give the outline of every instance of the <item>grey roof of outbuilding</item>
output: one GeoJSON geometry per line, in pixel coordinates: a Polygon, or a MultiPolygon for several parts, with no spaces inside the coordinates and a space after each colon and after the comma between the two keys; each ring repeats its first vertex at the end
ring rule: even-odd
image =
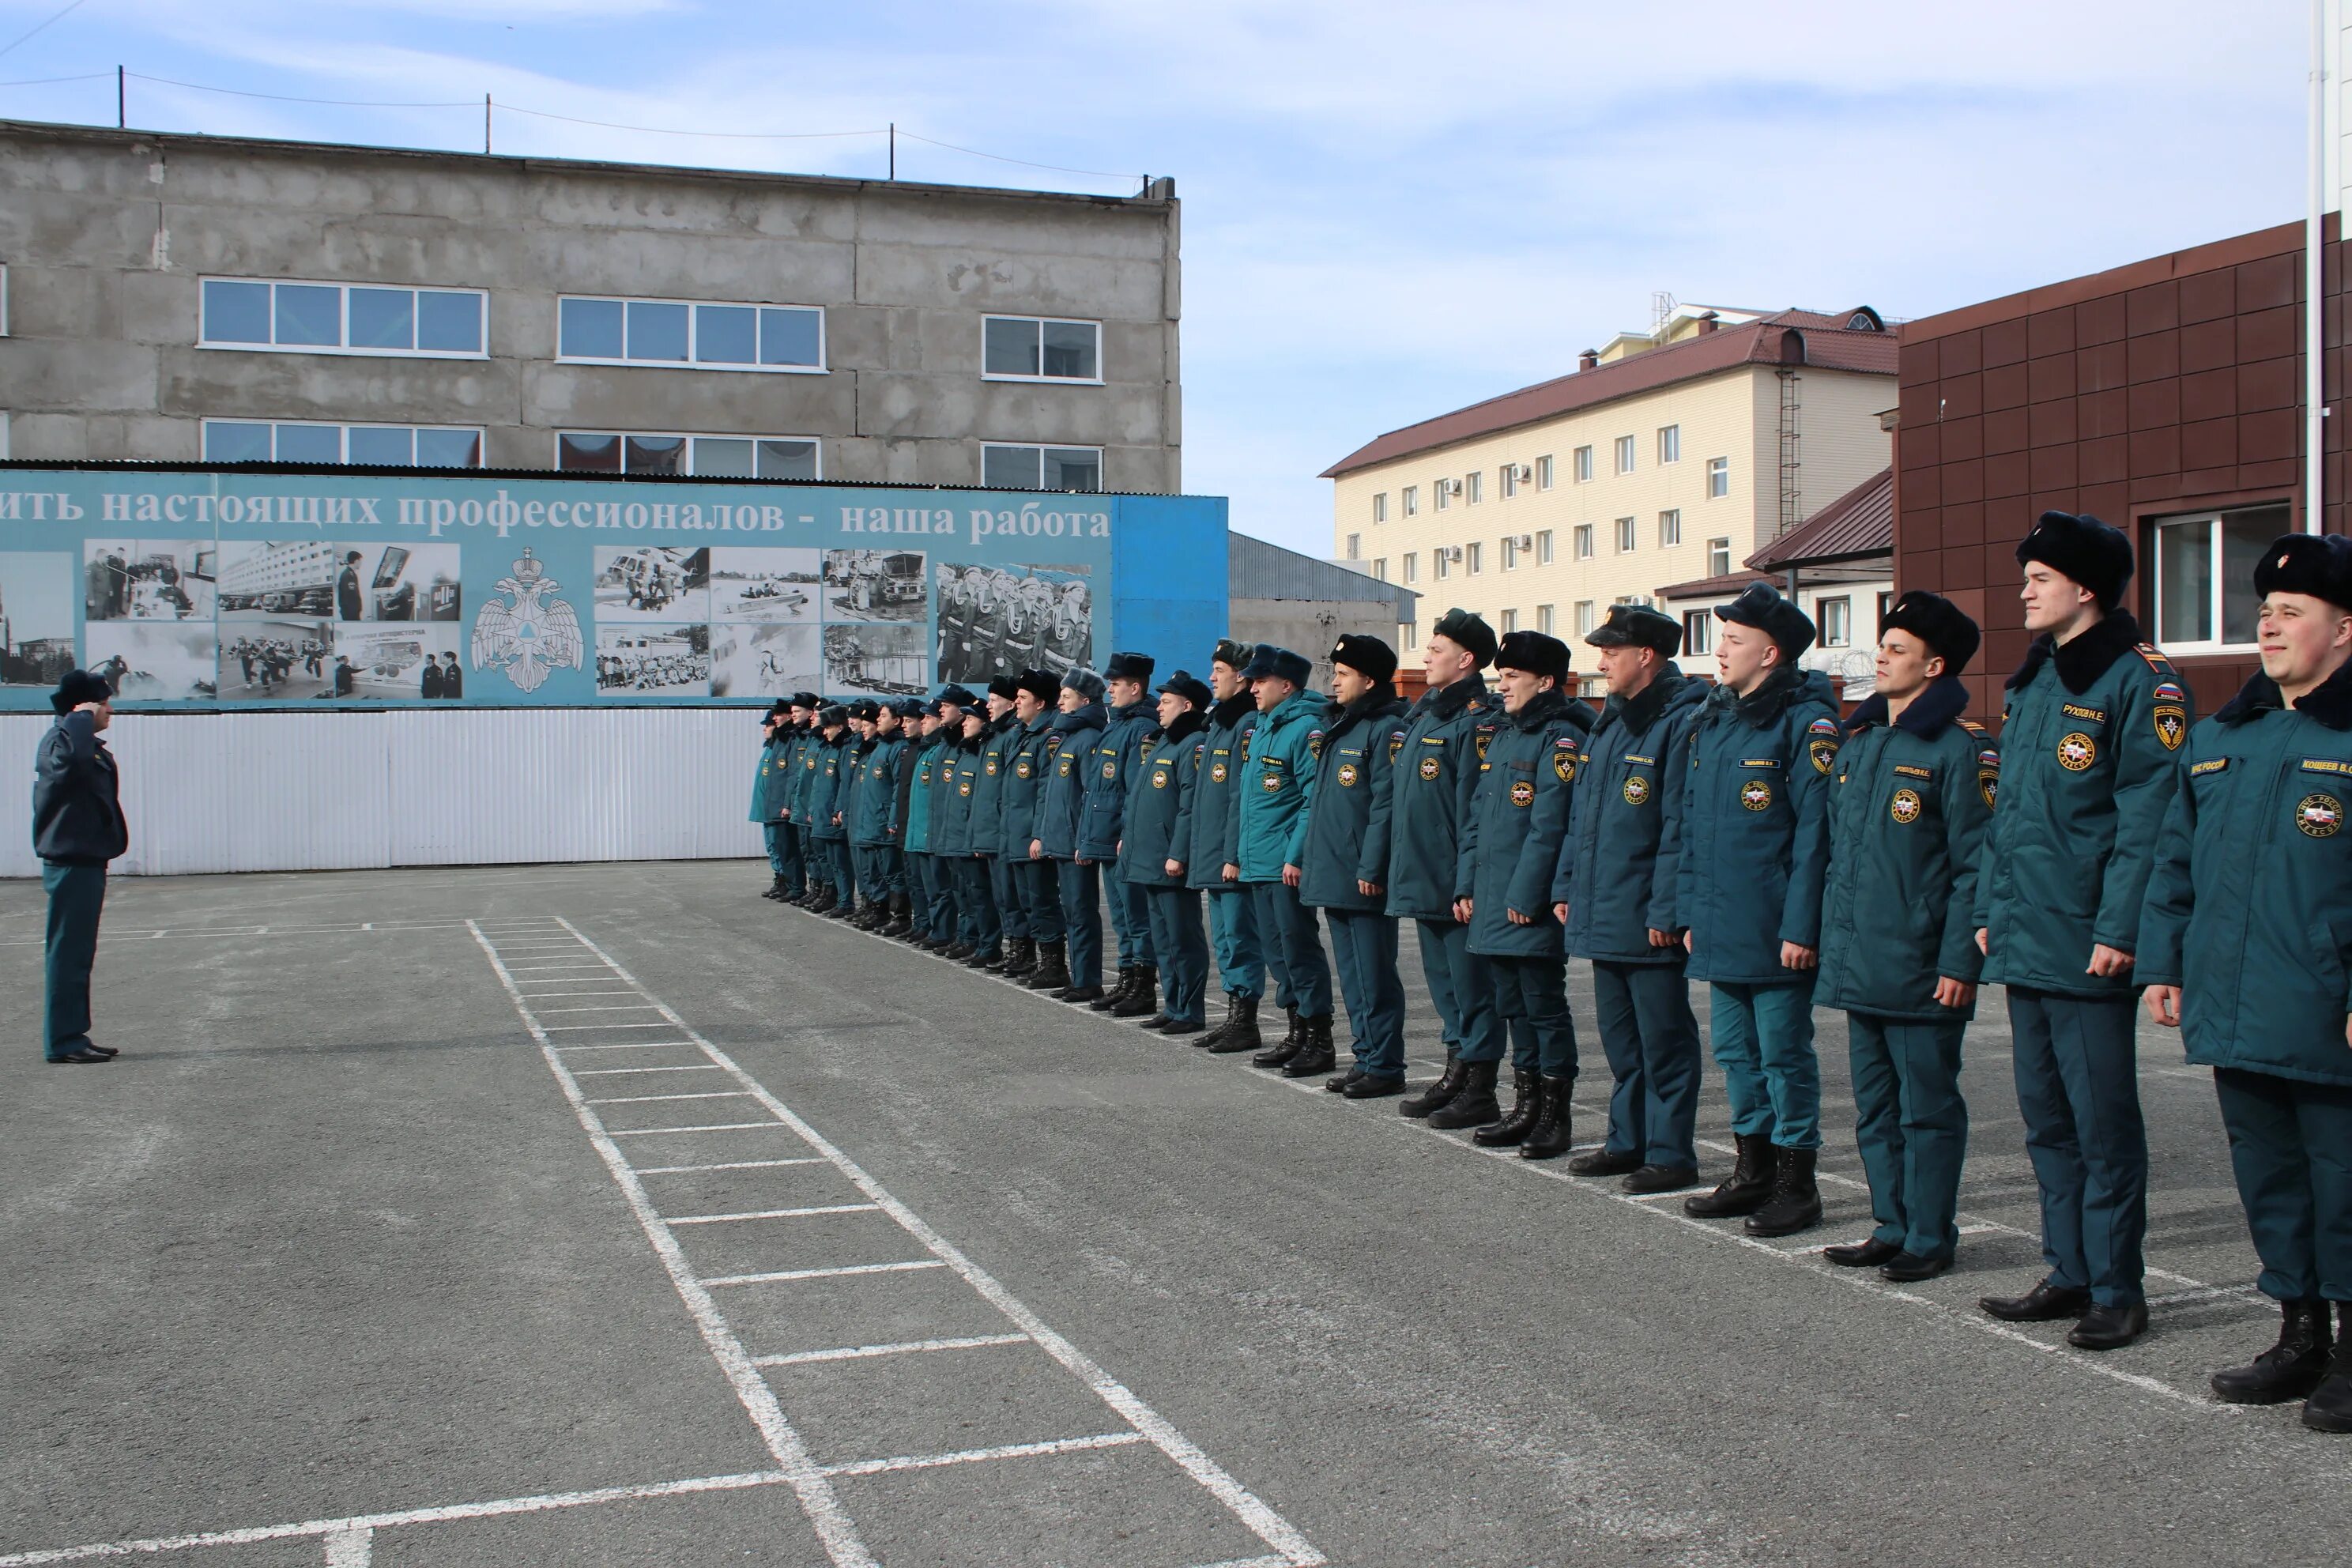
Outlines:
{"type": "Polygon", "coordinates": [[[1395,604],[1400,622],[1412,619],[1418,596],[1415,591],[1238,532],[1229,532],[1229,596],[1233,598],[1276,599],[1331,602],[1382,601],[1395,604]]]}

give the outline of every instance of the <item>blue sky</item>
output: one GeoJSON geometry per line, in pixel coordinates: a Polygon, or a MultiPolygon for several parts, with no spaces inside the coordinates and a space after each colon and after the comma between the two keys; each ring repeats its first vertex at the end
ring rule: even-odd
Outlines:
{"type": "MultiPolygon", "coordinates": [[[[1318,554],[1329,551],[1329,490],[1316,473],[1378,432],[1566,370],[1578,350],[1647,321],[1653,289],[1713,304],[1834,308],[1864,302],[1907,318],[2301,216],[2307,9],[2303,4],[1987,0],[1966,10],[1850,3],[1743,4],[1152,0],[825,5],[709,0],[89,0],[0,58],[0,83],[95,71],[106,79],[0,89],[0,116],[111,122],[116,64],[148,76],[297,97],[467,103],[452,110],[361,109],[239,99],[132,79],[130,123],[145,128],[478,148],[481,97],[577,119],[713,131],[833,132],[882,126],[1021,159],[1121,175],[1054,174],[901,141],[898,172],[908,178],[1109,192],[1133,189],[1125,173],[1174,175],[1184,204],[1185,488],[1233,497],[1235,527],[1318,554]]],[[[878,174],[878,137],[737,142],[607,130],[512,113],[499,117],[499,152],[878,174]]],[[[0,0],[0,47],[58,13],[65,0],[0,0]]]]}

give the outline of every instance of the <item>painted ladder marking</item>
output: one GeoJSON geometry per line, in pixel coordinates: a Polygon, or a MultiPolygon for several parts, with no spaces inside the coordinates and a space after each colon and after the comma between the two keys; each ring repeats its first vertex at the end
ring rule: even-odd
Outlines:
{"type": "Polygon", "coordinates": [[[677,1173],[769,1167],[821,1164],[829,1163],[818,1157],[788,1158],[638,1168],[638,1174],[677,1173]]]}
{"type": "Polygon", "coordinates": [[[724,1098],[749,1098],[744,1092],[740,1090],[620,1097],[594,1100],[585,1102],[592,1105],[604,1105],[685,1100],[697,1100],[724,1098]]]}
{"type": "Polygon", "coordinates": [[[673,1217],[667,1222],[673,1226],[690,1225],[704,1225],[778,1218],[811,1216],[863,1212],[875,1212],[878,1206],[870,1203],[859,1203],[673,1217]]]}
{"type": "Polygon", "coordinates": [[[576,1072],[575,1077],[634,1075],[655,1073],[696,1072],[720,1070],[714,1066],[707,1064],[693,1064],[602,1069],[583,1069],[576,1072]]]}
{"type": "Polygon", "coordinates": [[[863,1476],[1000,1459],[1044,1456],[1128,1446],[1146,1442],[1142,1433],[1130,1430],[1092,1436],[975,1449],[942,1454],[865,1460],[824,1467],[826,1477],[863,1476]]]}
{"type": "Polygon", "coordinates": [[[1026,1334],[1007,1334],[958,1337],[766,1355],[755,1358],[755,1364],[762,1366],[794,1365],[949,1350],[1031,1343],[1026,1334]]]}
{"type": "Polygon", "coordinates": [[[929,1259],[803,1268],[704,1279],[699,1282],[712,1288],[831,1278],[927,1270],[948,1267],[942,1260],[929,1259]]]}
{"type": "Polygon", "coordinates": [[[611,1131],[606,1135],[611,1137],[652,1136],[725,1131],[759,1129],[772,1130],[779,1124],[770,1121],[750,1121],[734,1123],[696,1125],[675,1128],[641,1129],[611,1131]]]}

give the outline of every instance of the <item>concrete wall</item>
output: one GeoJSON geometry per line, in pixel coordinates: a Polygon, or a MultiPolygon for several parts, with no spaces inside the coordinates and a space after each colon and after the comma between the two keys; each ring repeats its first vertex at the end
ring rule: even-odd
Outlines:
{"type": "MultiPolygon", "coordinates": [[[[1229,636],[1244,643],[1265,642],[1291,649],[1315,661],[1314,681],[1318,689],[1328,693],[1331,670],[1328,652],[1343,634],[1371,635],[1397,647],[1400,629],[1391,605],[1375,601],[1321,601],[1233,598],[1230,602],[1229,636]]],[[[1186,667],[1204,678],[1212,649],[1203,647],[1186,667]]],[[[1418,663],[1412,654],[1400,652],[1406,663],[1418,663]]]]}
{"type": "Polygon", "coordinates": [[[1172,493],[1180,487],[1178,208],[1171,186],[1129,199],[299,144],[0,122],[0,262],[7,266],[9,334],[0,341],[0,401],[13,458],[197,460],[204,417],[481,426],[490,468],[551,468],[558,428],[820,437],[824,479],[878,483],[979,484],[982,440],[1102,447],[1105,489],[1172,493]],[[488,290],[488,359],[344,357],[197,348],[199,279],[206,276],[422,285],[488,290]],[[817,305],[825,309],[828,371],[816,375],[555,363],[557,298],[564,292],[817,305]],[[1063,316],[1101,321],[1104,385],[982,382],[981,316],[985,312],[1063,316]]]}

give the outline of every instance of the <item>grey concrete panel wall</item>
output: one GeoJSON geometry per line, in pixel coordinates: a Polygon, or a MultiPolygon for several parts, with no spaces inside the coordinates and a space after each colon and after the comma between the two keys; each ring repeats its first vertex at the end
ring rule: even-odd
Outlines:
{"type": "Polygon", "coordinates": [[[1342,635],[1370,635],[1396,647],[1399,628],[1391,607],[1375,602],[1281,600],[1234,597],[1230,603],[1230,636],[1244,643],[1265,642],[1288,648],[1314,661],[1316,688],[1328,693],[1331,670],[1328,652],[1342,635]]]}
{"type": "Polygon", "coordinates": [[[548,466],[558,428],[817,437],[827,478],[909,483],[978,483],[982,441],[1102,447],[1108,489],[1171,491],[1181,484],[1178,211],[1169,186],[1135,200],[802,177],[504,159],[0,122],[0,260],[8,266],[11,335],[0,339],[0,401],[16,458],[194,458],[202,417],[482,426],[491,465],[548,466]],[[195,346],[204,275],[478,289],[488,294],[487,360],[223,352],[195,346]],[[557,363],[558,297],[569,293],[813,305],[825,310],[826,373],[814,376],[557,363]],[[982,316],[990,312],[1063,316],[1102,322],[1102,385],[983,382],[982,316]]]}

